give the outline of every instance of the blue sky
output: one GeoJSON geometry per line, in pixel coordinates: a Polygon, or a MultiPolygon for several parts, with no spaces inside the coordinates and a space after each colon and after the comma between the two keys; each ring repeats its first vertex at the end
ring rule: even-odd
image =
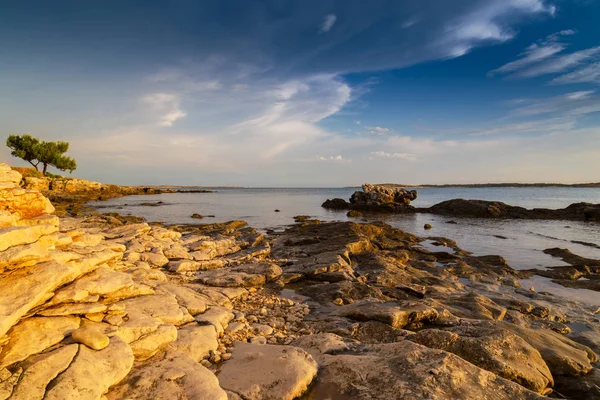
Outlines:
{"type": "MultiPolygon", "coordinates": [[[[0,118],[3,135],[26,132],[46,140],[67,140],[80,167],[74,174],[87,179],[124,184],[186,184],[268,186],[338,186],[374,182],[429,183],[518,182],[600,182],[600,0],[433,0],[255,1],[245,0],[117,2],[54,1],[3,2],[0,6],[0,118]]],[[[18,164],[3,146],[0,159],[18,164]]]]}

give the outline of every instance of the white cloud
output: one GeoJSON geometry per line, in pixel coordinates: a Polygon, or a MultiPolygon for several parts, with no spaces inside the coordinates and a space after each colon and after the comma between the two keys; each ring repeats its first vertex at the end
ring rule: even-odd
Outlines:
{"type": "Polygon", "coordinates": [[[338,17],[334,14],[329,14],[325,16],[320,28],[321,32],[325,33],[331,30],[336,22],[337,18],[338,17]]]}
{"type": "Polygon", "coordinates": [[[589,98],[596,91],[592,90],[587,90],[589,91],[581,91],[569,93],[565,95],[569,100],[579,100],[589,98]]]}
{"type": "Polygon", "coordinates": [[[417,160],[418,156],[414,154],[408,153],[390,153],[382,151],[376,151],[369,153],[372,155],[379,158],[390,159],[402,159],[410,161],[414,161],[417,160]]]}
{"type": "Polygon", "coordinates": [[[582,68],[555,78],[550,82],[553,84],[561,84],[584,83],[600,83],[600,62],[596,62],[588,65],[582,68]]]}
{"type": "MultiPolygon", "coordinates": [[[[596,59],[600,54],[600,46],[581,50],[567,54],[558,55],[567,48],[567,44],[559,42],[563,37],[574,35],[576,31],[570,30],[564,30],[550,35],[544,39],[527,47],[517,60],[508,63],[496,69],[490,71],[488,75],[501,74],[509,74],[514,77],[535,77],[550,74],[560,73],[575,69],[590,60],[596,59]]],[[[588,82],[593,80],[594,68],[584,67],[584,72],[578,73],[580,70],[562,77],[556,78],[551,82],[555,83],[568,83],[581,81],[588,82]]]]}
{"type": "Polygon", "coordinates": [[[336,156],[332,156],[328,157],[319,156],[318,159],[321,161],[342,161],[344,160],[341,154],[336,156]]]}
{"type": "Polygon", "coordinates": [[[161,113],[158,124],[165,127],[170,127],[178,120],[186,116],[186,112],[180,109],[180,102],[179,95],[171,93],[152,93],[142,97],[142,102],[150,106],[153,112],[161,113]]]}
{"type": "Polygon", "coordinates": [[[599,46],[556,57],[549,59],[545,62],[535,65],[520,72],[517,76],[526,77],[535,77],[547,74],[559,73],[573,68],[579,65],[583,62],[591,58],[600,54],[600,46],[599,46]]]}

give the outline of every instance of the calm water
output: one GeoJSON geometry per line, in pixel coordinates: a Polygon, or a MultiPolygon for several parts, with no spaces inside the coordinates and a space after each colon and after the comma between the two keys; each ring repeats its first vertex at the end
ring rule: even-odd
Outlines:
{"type": "MultiPolygon", "coordinates": [[[[280,229],[293,223],[293,217],[297,215],[309,215],[324,221],[347,220],[346,211],[333,211],[324,209],[320,206],[326,199],[337,197],[348,199],[355,189],[220,189],[215,193],[182,193],[146,196],[129,196],[91,204],[103,206],[102,211],[141,216],[148,220],[169,223],[200,223],[221,222],[236,219],[246,220],[253,227],[263,230],[271,228],[280,229]],[[189,217],[194,213],[216,216],[199,221],[189,217]],[[155,203],[159,201],[167,204],[157,207],[140,206],[145,202],[155,203]]],[[[542,253],[544,249],[554,247],[569,248],[573,253],[592,258],[600,258],[600,249],[570,242],[574,240],[587,242],[600,247],[600,224],[571,221],[532,221],[469,219],[422,214],[408,215],[385,215],[368,218],[364,220],[382,220],[396,227],[421,236],[443,236],[456,240],[459,246],[477,255],[498,254],[506,258],[511,266],[519,269],[560,265],[564,265],[561,261],[542,253]],[[431,224],[433,229],[426,231],[422,228],[425,223],[431,224]],[[447,224],[449,220],[455,220],[458,224],[447,224]]],[[[538,207],[561,208],[576,202],[600,203],[600,188],[579,189],[571,188],[426,188],[418,189],[419,197],[413,204],[418,207],[426,207],[442,201],[454,198],[497,200],[510,204],[530,208],[538,207]]]]}

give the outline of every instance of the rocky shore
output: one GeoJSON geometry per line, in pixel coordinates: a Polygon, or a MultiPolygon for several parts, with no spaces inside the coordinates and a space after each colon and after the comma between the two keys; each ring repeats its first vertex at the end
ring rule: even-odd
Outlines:
{"type": "MultiPolygon", "coordinates": [[[[285,232],[266,237],[242,221],[167,227],[113,215],[93,214],[76,217],[54,215],[54,207],[40,191],[20,188],[21,175],[0,163],[0,399],[138,399],[157,398],[254,400],[263,399],[504,399],[573,398],[600,399],[600,373],[597,354],[600,350],[600,324],[597,307],[521,287],[519,278],[546,272],[535,270],[518,273],[499,256],[473,256],[446,238],[421,238],[383,224],[321,223],[304,217],[285,232]]],[[[547,250],[573,266],[557,270],[554,279],[600,281],[600,261],[585,259],[558,249],[547,250]]]]}
{"type": "MultiPolygon", "coordinates": [[[[574,203],[563,209],[551,209],[541,208],[529,209],[508,205],[502,202],[479,200],[451,199],[426,208],[415,208],[409,203],[417,198],[417,191],[394,187],[364,184],[361,191],[356,191],[351,197],[349,202],[343,199],[338,198],[326,200],[321,206],[330,209],[387,213],[412,213],[417,212],[471,218],[521,219],[554,220],[568,220],[600,222],[600,204],[582,203],[574,203]]],[[[350,216],[361,216],[359,214],[349,215],[350,216]]]]}
{"type": "Polygon", "coordinates": [[[50,178],[42,176],[31,168],[11,168],[20,173],[24,173],[20,185],[24,189],[39,191],[51,201],[55,208],[55,214],[61,216],[66,215],[75,216],[93,209],[85,206],[86,202],[97,200],[107,200],[113,198],[134,195],[147,195],[171,193],[212,193],[212,190],[192,188],[186,189],[167,187],[139,186],[123,186],[111,184],[107,184],[75,178],[54,177],[50,178]]]}

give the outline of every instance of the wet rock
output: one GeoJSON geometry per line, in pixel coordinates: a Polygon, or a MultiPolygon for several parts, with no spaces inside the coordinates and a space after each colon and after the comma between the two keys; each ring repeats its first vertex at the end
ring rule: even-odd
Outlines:
{"type": "Polygon", "coordinates": [[[317,373],[317,364],[311,356],[299,348],[290,346],[259,345],[236,342],[230,360],[222,366],[219,376],[219,382],[223,388],[239,395],[244,398],[263,399],[291,400],[300,396],[307,390],[317,373]]]}
{"type": "Polygon", "coordinates": [[[346,215],[351,218],[358,218],[362,217],[363,214],[359,211],[354,210],[350,210],[346,215]]]}

